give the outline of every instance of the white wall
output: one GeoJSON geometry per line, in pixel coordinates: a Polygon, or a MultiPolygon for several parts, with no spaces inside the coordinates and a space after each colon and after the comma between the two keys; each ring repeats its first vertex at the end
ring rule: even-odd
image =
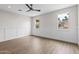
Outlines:
{"type": "Polygon", "coordinates": [[[31,23],[30,18],[23,15],[19,15],[14,13],[11,13],[6,11],[0,10],[0,42],[12,39],[24,36],[30,35],[31,24],[29,23],[31,23]]]}
{"type": "Polygon", "coordinates": [[[79,4],[78,6],[78,46],[79,44],[79,4]]]}
{"type": "Polygon", "coordinates": [[[46,14],[34,17],[33,16],[32,23],[32,35],[34,35],[46,37],[56,39],[70,42],[77,43],[78,39],[77,41],[77,15],[78,17],[77,12],[77,6],[72,6],[74,7],[71,7],[59,10],[46,14]],[[66,30],[57,30],[57,15],[59,14],[66,13],[64,12],[69,12],[69,16],[70,14],[69,19],[69,28],[66,30]],[[39,19],[40,21],[40,28],[38,29],[35,28],[35,23],[34,23],[36,19],[39,19]]]}

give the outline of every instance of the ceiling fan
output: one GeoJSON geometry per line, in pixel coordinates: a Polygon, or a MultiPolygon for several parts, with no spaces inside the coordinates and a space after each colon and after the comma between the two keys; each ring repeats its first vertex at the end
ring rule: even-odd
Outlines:
{"type": "Polygon", "coordinates": [[[40,12],[40,10],[36,9],[33,8],[33,4],[24,4],[30,9],[25,12],[34,11],[40,12]]]}

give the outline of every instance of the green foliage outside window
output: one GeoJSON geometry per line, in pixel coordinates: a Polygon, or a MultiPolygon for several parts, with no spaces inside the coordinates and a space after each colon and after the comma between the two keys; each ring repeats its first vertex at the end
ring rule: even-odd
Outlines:
{"type": "Polygon", "coordinates": [[[40,21],[38,20],[36,20],[36,28],[39,28],[39,25],[40,21]]]}

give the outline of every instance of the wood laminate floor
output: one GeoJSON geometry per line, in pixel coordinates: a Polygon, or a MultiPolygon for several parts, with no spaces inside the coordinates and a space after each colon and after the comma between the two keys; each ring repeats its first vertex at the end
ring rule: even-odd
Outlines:
{"type": "Polygon", "coordinates": [[[40,38],[40,37],[31,36],[27,36],[25,37],[19,38],[7,41],[3,42],[0,43],[0,53],[6,54],[4,53],[17,54],[78,54],[79,53],[79,49],[78,45],[73,44],[69,43],[62,42],[49,39],[40,38]]]}

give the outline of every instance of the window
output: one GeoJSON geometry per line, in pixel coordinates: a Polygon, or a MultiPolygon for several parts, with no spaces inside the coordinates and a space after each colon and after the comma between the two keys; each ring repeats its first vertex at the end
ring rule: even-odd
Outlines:
{"type": "Polygon", "coordinates": [[[36,20],[36,24],[35,25],[37,29],[41,26],[38,25],[40,25],[40,21],[38,20],[36,20]]]}

